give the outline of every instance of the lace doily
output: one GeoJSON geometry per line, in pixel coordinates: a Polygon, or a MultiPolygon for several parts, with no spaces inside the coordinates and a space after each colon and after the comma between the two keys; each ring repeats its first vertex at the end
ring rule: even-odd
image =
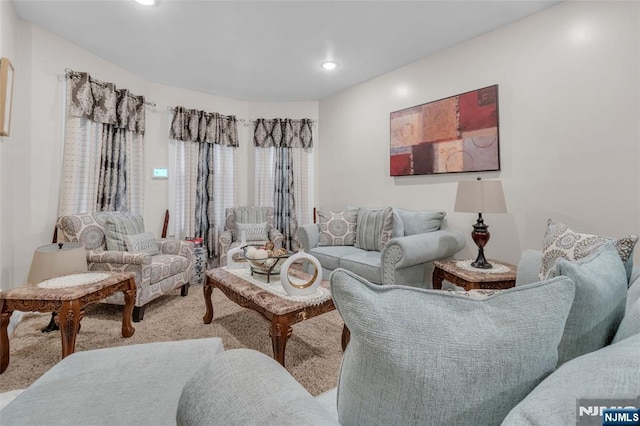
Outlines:
{"type": "Polygon", "coordinates": [[[53,289],[66,288],[90,284],[103,280],[111,276],[111,273],[95,272],[91,272],[89,273],[82,273],[63,276],[49,279],[42,282],[37,285],[38,287],[43,288],[53,289]]]}
{"type": "Polygon", "coordinates": [[[475,260],[462,260],[456,262],[456,267],[466,270],[474,272],[483,273],[505,273],[510,271],[510,268],[505,265],[500,264],[494,261],[488,262],[493,265],[493,268],[487,269],[474,268],[471,264],[475,260]]]}
{"type": "Polygon", "coordinates": [[[326,289],[319,286],[314,294],[302,296],[290,296],[283,288],[280,281],[279,274],[272,275],[269,283],[266,282],[266,275],[254,274],[252,277],[250,269],[246,268],[236,269],[230,269],[224,266],[224,269],[233,274],[238,276],[247,281],[277,296],[290,301],[307,303],[309,305],[319,305],[323,303],[331,297],[329,290],[326,289]]]}

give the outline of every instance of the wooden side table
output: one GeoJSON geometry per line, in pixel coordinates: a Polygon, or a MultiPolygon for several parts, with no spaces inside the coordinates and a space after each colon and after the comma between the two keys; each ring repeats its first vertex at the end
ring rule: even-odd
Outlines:
{"type": "Polygon", "coordinates": [[[433,282],[433,289],[441,289],[443,280],[446,280],[458,286],[463,287],[466,291],[474,289],[507,289],[515,286],[516,274],[517,267],[514,265],[494,260],[489,261],[496,266],[502,265],[508,269],[508,271],[502,272],[493,272],[490,270],[480,270],[476,271],[467,269],[458,265],[459,260],[448,260],[446,261],[434,261],[433,282]]]}
{"type": "Polygon", "coordinates": [[[123,292],[125,303],[122,324],[122,337],[131,337],[136,330],[132,325],[132,315],[136,294],[135,274],[132,272],[110,273],[108,278],[89,284],[63,288],[41,288],[36,285],[25,285],[0,294],[0,374],[6,370],[9,364],[9,341],[7,329],[13,311],[54,312],[59,313],[55,318],[56,323],[60,328],[60,333],[62,345],[62,358],[66,357],[75,351],[76,336],[80,328],[80,322],[84,315],[84,306],[98,302],[118,292],[123,292]]]}

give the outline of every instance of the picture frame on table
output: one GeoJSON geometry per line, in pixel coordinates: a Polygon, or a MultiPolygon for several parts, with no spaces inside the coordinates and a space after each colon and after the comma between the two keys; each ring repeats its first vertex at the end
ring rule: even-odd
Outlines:
{"type": "Polygon", "coordinates": [[[14,70],[13,66],[8,58],[2,57],[0,60],[0,136],[10,136],[11,119],[12,111],[12,100],[14,80],[14,70]]]}

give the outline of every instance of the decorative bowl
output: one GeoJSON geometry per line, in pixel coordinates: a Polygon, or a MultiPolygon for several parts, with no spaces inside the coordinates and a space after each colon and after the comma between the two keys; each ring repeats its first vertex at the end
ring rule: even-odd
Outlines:
{"type": "Polygon", "coordinates": [[[277,256],[262,258],[252,258],[246,255],[250,247],[253,247],[257,249],[261,246],[254,246],[248,245],[243,247],[244,256],[251,268],[252,272],[262,274],[279,274],[285,258],[286,259],[293,254],[288,252],[277,256]]]}

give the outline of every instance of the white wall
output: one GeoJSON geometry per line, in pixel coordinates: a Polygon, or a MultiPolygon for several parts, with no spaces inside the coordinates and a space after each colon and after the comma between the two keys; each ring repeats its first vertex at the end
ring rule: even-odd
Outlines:
{"type": "MultiPolygon", "coordinates": [[[[119,87],[126,88],[136,95],[144,95],[149,102],[154,102],[157,107],[147,107],[146,114],[145,153],[145,203],[144,208],[145,228],[159,236],[161,232],[165,209],[172,210],[168,203],[168,181],[151,179],[153,168],[168,167],[168,131],[170,112],[166,109],[177,105],[235,116],[249,123],[249,109],[258,117],[272,118],[282,116],[318,118],[318,103],[251,103],[162,85],[144,80],[68,42],[38,26],[17,19],[12,2],[0,1],[2,16],[2,55],[5,50],[5,31],[8,39],[16,39],[16,47],[12,53],[20,64],[16,71],[16,82],[20,88],[15,94],[14,124],[11,137],[2,139],[2,195],[0,199],[2,209],[0,233],[3,277],[0,288],[8,289],[22,284],[26,278],[34,248],[51,242],[57,214],[63,151],[63,76],[65,68],[90,73],[94,78],[115,83],[119,87]],[[8,13],[11,19],[10,25],[4,25],[8,13]]],[[[240,145],[238,159],[239,180],[237,197],[239,204],[251,203],[253,199],[253,184],[249,176],[253,164],[251,126],[239,125],[240,145]]]]}
{"type": "MultiPolygon", "coordinates": [[[[509,213],[505,215],[484,215],[493,237],[486,248],[488,256],[516,263],[523,248],[541,249],[547,219],[551,217],[564,222],[580,231],[612,236],[621,236],[640,232],[640,33],[640,4],[636,2],[565,2],[508,26],[394,71],[319,102],[322,145],[319,151],[319,207],[339,210],[348,205],[380,206],[388,205],[413,209],[446,209],[449,224],[469,234],[476,215],[453,212],[457,181],[477,177],[502,179],[509,213]],[[487,86],[499,84],[501,172],[395,177],[389,177],[389,113],[401,109],[487,86]]],[[[469,236],[468,245],[457,257],[462,258],[476,257],[477,249],[469,236]]],[[[636,263],[640,257],[636,249],[636,263]]]]}

